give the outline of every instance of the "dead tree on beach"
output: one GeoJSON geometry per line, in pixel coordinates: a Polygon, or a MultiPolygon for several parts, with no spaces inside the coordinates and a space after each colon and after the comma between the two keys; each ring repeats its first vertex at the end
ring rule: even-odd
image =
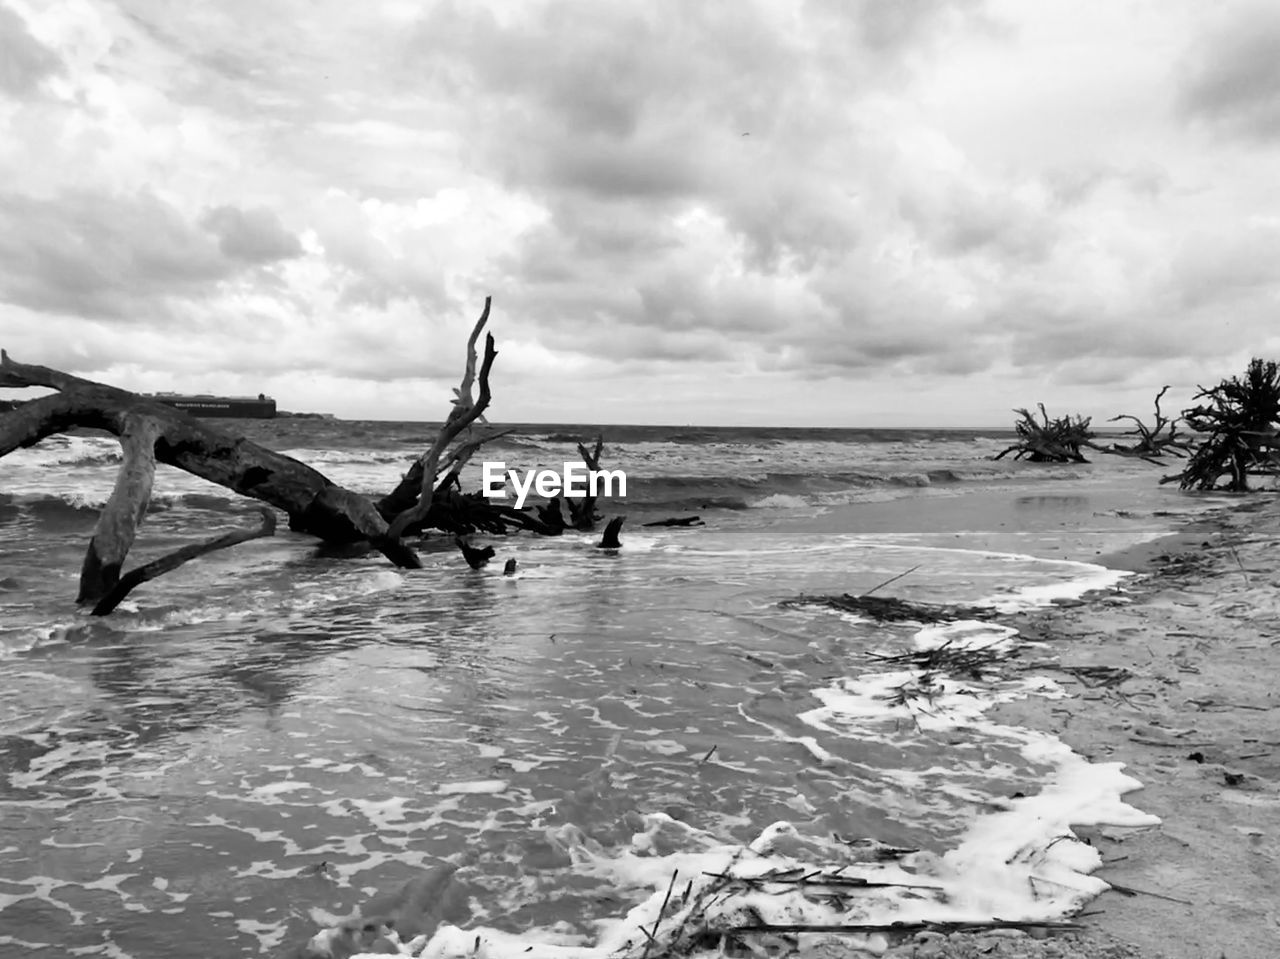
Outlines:
{"type": "Polygon", "coordinates": [[[1014,425],[1018,441],[993,457],[998,460],[1011,452],[1015,453],[1014,459],[1026,458],[1032,462],[1087,462],[1081,451],[1081,446],[1091,446],[1094,434],[1090,428],[1091,417],[1065,416],[1050,420],[1043,403],[1038,403],[1041,420],[1024,408],[1014,409],[1021,419],[1014,425]]]}
{"type": "Polygon", "coordinates": [[[1138,437],[1137,442],[1129,444],[1112,443],[1109,447],[1094,447],[1103,452],[1124,456],[1135,457],[1154,462],[1166,452],[1179,457],[1188,455],[1189,441],[1178,435],[1178,425],[1182,420],[1181,415],[1169,419],[1161,412],[1160,402],[1171,386],[1165,385],[1156,396],[1154,402],[1155,418],[1153,427],[1148,427],[1134,415],[1123,414],[1110,418],[1108,422],[1133,421],[1134,427],[1123,435],[1138,437]]]}
{"type": "Polygon", "coordinates": [[[1182,473],[1162,478],[1161,482],[1179,482],[1182,489],[1248,491],[1250,475],[1280,475],[1280,369],[1276,362],[1253,358],[1243,377],[1233,376],[1208,389],[1201,387],[1193,399],[1208,401],[1182,412],[1188,428],[1201,435],[1182,473]]]}
{"type": "Polygon", "coordinates": [[[46,367],[16,362],[0,350],[0,388],[45,387],[57,392],[24,402],[0,417],[0,458],[16,449],[33,446],[49,436],[77,428],[99,429],[118,437],[124,454],[113,491],[100,513],[82,564],[77,601],[100,615],[111,612],[133,587],[199,556],[275,532],[275,513],[265,508],[261,525],[184,547],[125,574],[124,564],[148,509],[157,463],[173,466],[287,513],[289,528],[341,547],[366,542],[399,568],[421,568],[421,557],[402,537],[431,526],[453,533],[523,529],[544,532],[536,519],[521,511],[492,503],[478,493],[464,496],[458,487],[458,473],[483,444],[502,433],[476,436],[470,431],[491,402],[490,374],[497,352],[492,334],[485,334],[483,358],[477,356],[477,342],[489,319],[491,301],[488,297],[469,338],[465,371],[451,411],[432,442],[391,493],[376,500],[340,486],[301,461],[212,427],[190,415],[151,398],[46,367]]]}

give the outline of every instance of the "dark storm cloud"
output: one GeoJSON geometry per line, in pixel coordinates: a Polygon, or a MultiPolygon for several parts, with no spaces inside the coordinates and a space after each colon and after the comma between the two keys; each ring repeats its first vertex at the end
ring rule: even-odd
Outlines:
{"type": "Polygon", "coordinates": [[[1216,309],[1220,321],[1229,319],[1231,312],[1240,308],[1241,302],[1253,299],[1274,304],[1280,281],[1280,262],[1274,252],[1280,248],[1280,227],[1272,223],[1236,223],[1231,230],[1188,230],[1173,257],[1171,267],[1171,287],[1180,307],[1216,309]]]}
{"type": "Polygon", "coordinates": [[[911,192],[902,197],[899,208],[906,220],[914,224],[924,239],[945,255],[959,256],[991,249],[1002,257],[1015,260],[1034,261],[1043,259],[1050,253],[1055,237],[1051,222],[1004,192],[982,191],[965,183],[947,183],[942,190],[911,192]]]}
{"type": "Polygon", "coordinates": [[[262,207],[246,210],[226,205],[210,209],[201,220],[201,225],[218,237],[220,251],[230,258],[254,264],[262,264],[300,256],[304,250],[298,238],[286,230],[274,211],[262,207]]]}
{"type": "MultiPolygon", "coordinates": [[[[806,2],[798,13],[768,4],[664,2],[627,6],[568,0],[493,13],[473,5],[445,2],[425,15],[410,43],[408,84],[426,84],[451,97],[476,123],[467,148],[510,189],[528,194],[549,212],[549,221],[524,235],[506,262],[531,320],[549,332],[548,345],[558,346],[560,331],[588,321],[662,332],[713,331],[723,338],[726,353],[751,354],[774,337],[796,336],[802,353],[827,360],[815,339],[800,330],[815,322],[816,289],[827,272],[840,272],[853,251],[881,242],[897,193],[914,189],[896,178],[894,147],[882,145],[883,129],[859,107],[863,97],[891,89],[911,72],[907,60],[983,10],[981,2],[913,0],[899,4],[806,2]]],[[[1050,241],[1043,226],[1003,200],[984,207],[980,197],[967,207],[938,200],[915,226],[945,248],[1036,257],[1050,241]]],[[[849,362],[876,362],[893,353],[897,340],[870,331],[872,356],[850,354],[849,362]]],[[[897,344],[908,356],[920,351],[953,354],[923,332],[897,344]]],[[[675,360],[698,360],[686,343],[661,338],[650,346],[675,360]]],[[[857,323],[872,327],[876,313],[857,313],[857,323]]],[[[867,285],[884,286],[883,276],[870,270],[867,285]]]]}
{"type": "Polygon", "coordinates": [[[0,5],[0,90],[16,97],[27,97],[38,88],[41,82],[49,77],[62,72],[62,63],[55,53],[47,48],[31,35],[24,20],[14,11],[4,5],[0,5]]]}
{"type": "MultiPolygon", "coordinates": [[[[478,6],[443,3],[426,16],[412,44],[416,53],[430,54],[423,69],[444,89],[457,95],[480,94],[490,118],[507,121],[494,132],[503,137],[509,173],[525,172],[523,164],[531,147],[547,160],[528,169],[556,181],[563,178],[558,164],[571,162],[578,145],[612,141],[647,148],[651,159],[678,160],[700,129],[725,125],[740,131],[759,129],[770,118],[787,74],[796,68],[801,52],[749,7],[723,2],[692,4],[669,2],[624,6],[576,0],[558,0],[520,11],[505,23],[478,6]]],[[[631,194],[630,177],[623,177],[624,193],[631,194]]],[[[612,161],[624,165],[630,158],[619,155],[612,161]]],[[[604,165],[611,157],[602,155],[597,164],[604,165]]]]}
{"type": "Polygon", "coordinates": [[[665,2],[628,6],[569,0],[555,0],[547,5],[524,7],[504,22],[479,7],[443,3],[426,16],[412,42],[411,63],[423,65],[408,75],[406,83],[431,83],[475,118],[476,139],[468,144],[509,187],[529,191],[558,217],[560,207],[577,199],[637,204],[653,218],[726,189],[726,162],[743,149],[742,133],[761,138],[789,125],[788,114],[812,110],[814,91],[801,90],[805,68],[802,50],[790,31],[774,29],[758,9],[737,4],[665,2]]]}
{"type": "Polygon", "coordinates": [[[724,280],[709,277],[694,265],[683,269],[673,268],[654,278],[636,283],[644,326],[670,330],[717,330],[731,338],[738,337],[750,341],[761,335],[784,330],[797,320],[794,303],[779,302],[765,284],[750,275],[724,280]]]}
{"type": "Polygon", "coordinates": [[[564,143],[564,149],[548,151],[541,156],[544,167],[535,174],[550,187],[602,197],[615,197],[638,200],[672,198],[693,195],[707,183],[707,172],[696,156],[669,142],[628,143],[609,138],[589,136],[577,141],[564,143]]]}
{"type": "Polygon", "coordinates": [[[626,203],[599,203],[572,197],[557,205],[549,222],[530,229],[521,240],[517,252],[504,258],[509,269],[533,283],[550,282],[582,276],[593,267],[607,266],[622,271],[637,263],[654,262],[678,252],[680,241],[671,225],[650,215],[642,206],[626,203]]]}
{"type": "Polygon", "coordinates": [[[146,190],[129,196],[74,189],[48,199],[0,193],[0,291],[6,300],[38,311],[75,313],[89,317],[127,317],[148,299],[175,296],[201,298],[213,294],[218,283],[234,275],[244,264],[227,259],[212,236],[191,223],[174,207],[146,190]]]}
{"type": "Polygon", "coordinates": [[[1108,361],[1121,357],[1135,370],[1148,369],[1155,362],[1234,348],[1221,343],[1205,344],[1203,319],[1180,314],[1161,301],[1111,303],[1103,295],[1086,292],[1071,300],[1047,290],[1028,285],[1009,291],[991,311],[990,322],[1008,333],[1007,354],[1016,366],[1029,371],[1080,371],[1088,368],[1090,361],[1108,361]]]}
{"type": "MultiPolygon", "coordinates": [[[[316,6],[303,0],[277,0],[272,6],[273,16],[263,16],[264,6],[251,0],[224,0],[213,4],[179,5],[162,0],[130,0],[122,15],[145,42],[169,55],[163,74],[156,79],[175,98],[188,105],[211,108],[247,121],[269,118],[272,123],[286,125],[295,119],[312,122],[322,109],[329,86],[325,81],[323,63],[316,55],[310,33],[330,29],[354,49],[358,37],[346,24],[326,23],[316,13],[316,6]]],[[[115,44],[106,60],[119,70],[130,71],[133,51],[127,42],[115,44]]],[[[367,52],[359,59],[369,62],[367,52]]]]}
{"type": "Polygon", "coordinates": [[[1097,163],[1089,163],[1051,169],[1043,173],[1044,184],[1055,202],[1062,206],[1077,206],[1091,199],[1100,191],[1111,185],[1115,185],[1135,196],[1154,201],[1166,194],[1173,182],[1167,169],[1153,160],[1126,167],[1097,163]]]}
{"type": "MultiPolygon", "coordinates": [[[[1237,143],[1212,188],[1204,189],[1207,147],[1220,159],[1222,143],[1187,135],[1187,116],[1244,131],[1267,114],[1268,64],[1236,24],[1208,30],[1173,85],[1168,49],[1211,16],[1181,6],[1171,15],[1002,4],[1018,27],[996,41],[981,0],[654,0],[640,4],[563,0],[488,4],[240,0],[188,9],[162,0],[97,5],[88,43],[54,13],[29,22],[64,58],[39,55],[0,83],[73,92],[57,110],[11,110],[10,131],[29,140],[27,157],[0,149],[28,199],[0,195],[0,297],[29,308],[10,312],[51,340],[92,325],[104,332],[73,347],[149,366],[347,376],[368,394],[383,380],[456,375],[465,301],[493,292],[516,344],[499,365],[570,390],[569,371],[657,383],[664,374],[701,383],[702,370],[753,403],[744,373],[777,371],[777,383],[824,379],[824,388],[855,393],[868,381],[972,375],[980,390],[999,390],[984,369],[1086,378],[1123,351],[1136,369],[1149,357],[1201,349],[1186,331],[1223,313],[1254,316],[1275,286],[1268,258],[1275,234],[1238,225],[1241,209],[1269,217],[1259,144],[1237,143]],[[118,346],[121,316],[131,317],[128,349],[118,346]],[[1132,44],[1159,25],[1164,44],[1132,44]],[[1202,214],[1214,236],[1187,235],[1202,214]]],[[[1270,327],[1238,322],[1230,348],[1270,327]]]]}
{"type": "Polygon", "coordinates": [[[1180,107],[1187,116],[1204,121],[1247,138],[1269,140],[1280,138],[1280,32],[1280,8],[1273,3],[1257,3],[1232,11],[1229,19],[1202,37],[1189,54],[1181,78],[1180,107]]]}
{"type": "Polygon", "coordinates": [[[854,336],[838,337],[806,343],[803,353],[804,365],[834,376],[862,372],[881,373],[892,371],[908,374],[942,374],[973,373],[989,368],[998,354],[990,342],[962,323],[948,330],[947,324],[918,318],[907,322],[864,325],[854,336]]]}
{"type": "Polygon", "coordinates": [[[842,29],[862,47],[876,53],[893,56],[923,47],[927,49],[930,42],[962,18],[984,19],[984,0],[895,0],[887,3],[880,0],[807,0],[806,11],[820,15],[832,28],[842,29]]]}
{"type": "Polygon", "coordinates": [[[999,337],[986,335],[962,324],[952,331],[919,323],[896,325],[890,324],[863,325],[855,335],[834,334],[823,337],[808,334],[796,338],[796,344],[775,342],[763,355],[760,363],[761,369],[804,373],[821,378],[837,378],[862,375],[966,375],[989,369],[1004,353],[999,337]]]}
{"type": "Polygon", "coordinates": [[[810,176],[795,177],[784,159],[780,167],[757,178],[757,188],[740,190],[725,196],[718,203],[727,221],[746,244],[746,263],[754,271],[769,274],[784,268],[810,271],[825,260],[843,255],[863,241],[868,230],[865,211],[843,175],[819,169],[810,176]]]}
{"type": "Polygon", "coordinates": [[[714,330],[700,328],[657,330],[644,325],[614,324],[607,327],[588,327],[571,339],[554,336],[543,344],[565,351],[606,358],[618,364],[620,369],[662,371],[672,362],[683,363],[712,364],[733,359],[734,353],[733,344],[714,330]]]}

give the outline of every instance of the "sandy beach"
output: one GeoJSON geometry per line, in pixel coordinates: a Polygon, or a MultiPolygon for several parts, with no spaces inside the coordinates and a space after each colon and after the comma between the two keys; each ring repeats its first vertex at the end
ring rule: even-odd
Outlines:
{"type": "Polygon", "coordinates": [[[1121,762],[1145,787],[1125,797],[1129,803],[1162,819],[1160,826],[1144,828],[1093,827],[1076,832],[1100,850],[1104,865],[1097,874],[1114,886],[1077,918],[1085,928],[1039,940],[1023,934],[923,934],[893,953],[913,957],[1108,957],[1112,959],[1271,959],[1280,953],[1280,734],[1275,678],[1280,672],[1280,626],[1276,618],[1280,568],[1273,548],[1280,539],[1280,503],[1256,498],[1191,523],[1175,534],[1105,558],[1108,565],[1137,572],[1119,591],[1092,594],[1084,601],[1024,615],[1011,621],[1033,644],[1022,653],[1028,667],[1054,677],[1074,694],[1066,699],[1031,698],[1000,706],[993,715],[1001,721],[1052,732],[1092,761],[1121,762]]]}

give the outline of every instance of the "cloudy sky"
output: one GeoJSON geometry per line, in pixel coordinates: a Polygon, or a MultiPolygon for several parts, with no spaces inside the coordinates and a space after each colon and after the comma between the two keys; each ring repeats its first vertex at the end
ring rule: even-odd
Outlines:
{"type": "Polygon", "coordinates": [[[283,0],[177,4],[161,0],[0,0],[0,343],[14,356],[136,389],[275,394],[282,407],[376,418],[439,419],[459,374],[466,334],[488,293],[499,347],[491,420],[859,425],[991,425],[1032,403],[1099,416],[1148,411],[1154,390],[1170,382],[1175,406],[1256,355],[1280,356],[1280,4],[1184,0],[506,0],[283,0]]]}

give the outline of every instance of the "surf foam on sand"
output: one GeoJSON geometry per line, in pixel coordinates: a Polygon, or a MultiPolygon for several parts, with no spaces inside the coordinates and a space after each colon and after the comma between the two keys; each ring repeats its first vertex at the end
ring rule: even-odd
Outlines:
{"type": "MultiPolygon", "coordinates": [[[[1090,874],[1101,864],[1100,854],[1071,831],[1078,825],[1151,826],[1160,821],[1125,803],[1122,797],[1142,784],[1123,773],[1121,763],[1090,763],[1050,734],[995,723],[985,713],[995,704],[1032,695],[1063,696],[1060,686],[1043,677],[962,681],[922,669],[903,669],[841,679],[813,692],[822,705],[799,718],[816,729],[883,743],[901,742],[904,726],[951,743],[954,765],[913,774],[917,787],[963,793],[964,767],[985,762],[983,745],[1000,744],[1044,774],[1038,794],[973,798],[977,811],[957,844],[943,853],[880,851],[875,843],[809,836],[790,822],[774,822],[747,845],[732,846],[662,813],[647,814],[626,848],[606,851],[572,826],[548,831],[547,839],[567,850],[576,871],[606,881],[640,900],[624,916],[599,922],[595,937],[542,929],[513,933],[482,925],[464,928],[444,924],[431,935],[403,944],[392,933],[384,946],[421,959],[530,959],[600,959],[654,954],[678,946],[688,955],[719,954],[690,947],[697,931],[769,926],[882,926],[948,923],[1029,923],[1062,920],[1108,887],[1090,874]]],[[[920,630],[914,640],[919,649],[1008,649],[1016,644],[1016,630],[986,623],[959,622],[920,630]]],[[[1117,582],[1110,570],[1076,563],[1082,570],[1074,585],[1021,597],[1000,597],[1000,603],[1028,606],[1117,582]]],[[[840,936],[849,947],[879,953],[890,945],[883,930],[840,936]]],[[[824,932],[799,933],[800,953],[824,932]]]]}

